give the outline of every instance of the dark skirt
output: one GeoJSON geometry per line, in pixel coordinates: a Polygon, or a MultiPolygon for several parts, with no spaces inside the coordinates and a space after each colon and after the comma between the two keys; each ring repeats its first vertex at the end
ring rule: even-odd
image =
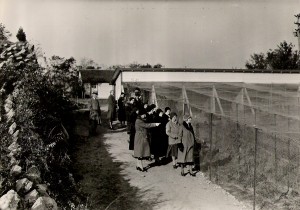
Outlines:
{"type": "Polygon", "coordinates": [[[172,144],[174,145],[169,145],[167,151],[167,156],[166,154],[167,157],[172,156],[178,157],[178,148],[177,144],[172,144]]]}
{"type": "Polygon", "coordinates": [[[130,137],[129,142],[129,150],[134,150],[134,142],[135,132],[133,131],[131,131],[129,135],[129,139],[130,137]]]}
{"type": "Polygon", "coordinates": [[[118,110],[118,120],[121,121],[126,121],[126,115],[125,110],[126,109],[122,108],[118,110]]]}

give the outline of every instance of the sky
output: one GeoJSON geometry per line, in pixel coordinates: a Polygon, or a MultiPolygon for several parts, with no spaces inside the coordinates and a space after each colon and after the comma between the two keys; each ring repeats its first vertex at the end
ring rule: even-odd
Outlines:
{"type": "Polygon", "coordinates": [[[47,57],[56,55],[67,58],[74,57],[79,64],[82,58],[89,58],[104,67],[115,65],[124,65],[135,62],[143,64],[148,63],[152,65],[159,63],[168,68],[245,68],[245,64],[251,54],[263,52],[276,48],[280,42],[285,41],[293,43],[298,51],[298,40],[293,34],[296,18],[293,16],[300,13],[300,0],[199,0],[175,1],[167,0],[141,1],[137,0],[133,1],[75,0],[0,0],[0,20],[12,34],[11,41],[16,41],[15,36],[20,26],[24,28],[28,40],[41,47],[47,57]]]}

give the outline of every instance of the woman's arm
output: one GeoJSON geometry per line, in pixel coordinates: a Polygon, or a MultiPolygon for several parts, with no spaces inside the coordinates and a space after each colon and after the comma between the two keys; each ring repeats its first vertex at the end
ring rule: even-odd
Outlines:
{"type": "Polygon", "coordinates": [[[171,131],[171,129],[170,122],[168,122],[166,126],[166,134],[172,138],[176,139],[178,137],[174,135],[173,135],[171,131]]]}

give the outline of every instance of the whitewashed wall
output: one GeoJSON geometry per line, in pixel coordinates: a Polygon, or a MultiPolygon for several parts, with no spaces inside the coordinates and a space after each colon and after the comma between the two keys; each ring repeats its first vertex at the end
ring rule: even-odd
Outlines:
{"type": "Polygon", "coordinates": [[[111,90],[113,90],[113,86],[108,84],[109,83],[98,83],[97,88],[98,94],[98,98],[101,99],[107,99],[109,95],[111,90]]]}
{"type": "Polygon", "coordinates": [[[233,82],[256,83],[264,83],[286,84],[284,83],[291,84],[296,84],[300,83],[300,74],[288,74],[266,73],[226,73],[204,72],[125,72],[120,73],[118,80],[122,76],[122,82],[233,82]]]}
{"type": "Polygon", "coordinates": [[[122,78],[122,72],[117,79],[115,83],[115,98],[117,99],[119,98],[122,91],[123,90],[122,85],[122,81],[123,83],[122,78]]]}

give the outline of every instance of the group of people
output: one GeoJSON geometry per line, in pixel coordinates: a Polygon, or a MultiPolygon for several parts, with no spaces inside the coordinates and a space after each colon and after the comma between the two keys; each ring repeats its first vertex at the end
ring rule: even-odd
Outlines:
{"type": "MultiPolygon", "coordinates": [[[[113,130],[113,122],[115,119],[116,106],[118,109],[118,120],[123,128],[127,124],[127,129],[129,136],[129,150],[133,150],[133,155],[136,159],[136,169],[145,173],[149,167],[144,167],[143,161],[154,158],[155,162],[151,165],[159,166],[169,159],[172,159],[172,165],[175,170],[179,165],[181,168],[181,175],[184,176],[188,174],[195,176],[191,167],[194,165],[194,151],[195,137],[192,125],[191,126],[192,117],[188,115],[184,115],[182,124],[179,123],[177,114],[168,107],[163,110],[158,108],[155,104],[148,105],[143,103],[142,100],[140,89],[136,88],[134,93],[134,97],[130,97],[127,103],[126,98],[124,93],[122,92],[117,102],[114,98],[114,91],[111,91],[108,100],[108,111],[107,115],[109,128],[113,130]],[[188,173],[184,172],[184,167],[188,167],[188,173]]],[[[90,103],[90,124],[91,134],[95,134],[97,125],[101,123],[101,113],[100,104],[97,98],[97,93],[93,93],[90,103]]]]}
{"type": "Polygon", "coordinates": [[[126,107],[127,124],[129,136],[129,150],[133,150],[133,155],[136,159],[136,169],[143,172],[147,171],[148,167],[144,167],[143,160],[147,160],[154,158],[155,162],[151,165],[161,165],[167,158],[172,158],[172,165],[175,170],[179,165],[181,168],[181,175],[184,176],[188,174],[195,176],[192,167],[194,164],[194,148],[195,138],[193,128],[191,124],[192,117],[184,114],[182,126],[178,121],[179,120],[177,114],[167,107],[164,110],[157,108],[155,104],[147,105],[149,104],[144,104],[143,105],[138,87],[135,91],[135,97],[131,97],[126,107]],[[186,165],[188,168],[188,173],[183,172],[186,165]]]}

